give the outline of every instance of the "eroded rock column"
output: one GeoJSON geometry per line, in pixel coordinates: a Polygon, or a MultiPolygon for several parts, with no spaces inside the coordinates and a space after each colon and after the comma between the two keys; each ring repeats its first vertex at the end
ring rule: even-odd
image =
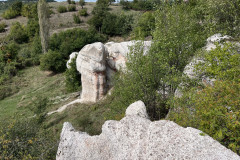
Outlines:
{"type": "Polygon", "coordinates": [[[84,102],[95,102],[100,99],[104,96],[107,90],[106,81],[106,57],[105,48],[103,44],[99,42],[91,44],[85,46],[79,53],[77,59],[77,70],[81,73],[82,91],[81,100],[84,102]]]}

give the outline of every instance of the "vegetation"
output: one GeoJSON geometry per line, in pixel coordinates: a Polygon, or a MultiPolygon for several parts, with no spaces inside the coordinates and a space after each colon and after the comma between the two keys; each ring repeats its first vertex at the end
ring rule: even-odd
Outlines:
{"type": "MultiPolygon", "coordinates": [[[[94,135],[101,133],[101,125],[108,119],[122,119],[127,106],[140,98],[146,104],[148,113],[152,120],[157,120],[167,117],[185,127],[195,127],[208,134],[233,151],[240,154],[239,129],[240,131],[239,118],[240,103],[239,98],[240,61],[239,50],[232,44],[234,40],[239,41],[239,26],[240,18],[239,0],[219,0],[217,4],[215,0],[181,1],[136,0],[130,2],[121,0],[122,8],[127,9],[126,13],[115,11],[111,4],[112,0],[98,0],[92,12],[92,17],[82,17],[83,22],[89,19],[89,30],[77,28],[55,33],[50,37],[49,32],[48,20],[50,12],[45,0],[40,0],[37,14],[37,3],[13,2],[3,14],[6,19],[13,18],[21,15],[27,17],[28,21],[25,25],[18,23],[11,24],[9,33],[5,39],[1,39],[0,58],[0,159],[55,159],[57,140],[64,121],[70,121],[76,128],[94,135]],[[103,42],[120,36],[129,39],[131,34],[133,38],[142,40],[151,35],[153,39],[151,47],[148,53],[144,53],[141,40],[132,48],[127,57],[127,70],[119,73],[115,76],[113,93],[104,100],[92,105],[77,104],[63,113],[47,116],[46,113],[72,101],[79,95],[75,93],[81,89],[80,80],[81,76],[76,69],[76,63],[75,59],[70,64],[71,68],[66,69],[66,62],[72,52],[80,51],[84,45],[98,41],[103,42]],[[196,71],[210,78],[216,79],[213,86],[183,77],[184,68],[194,56],[199,56],[205,61],[196,67],[196,71]],[[217,45],[216,49],[206,53],[202,48],[205,44],[207,37],[216,33],[227,34],[231,36],[230,42],[223,45],[217,45]],[[179,98],[174,97],[174,93],[181,83],[183,86],[182,91],[183,95],[179,98]],[[140,13],[132,10],[145,11],[135,17],[130,13],[140,13]],[[54,72],[41,71],[40,69],[54,72]]],[[[90,5],[88,5],[74,14],[70,13],[70,17],[76,23],[81,23],[79,16],[87,16],[87,9],[90,5]]],[[[64,5],[52,9],[62,13],[68,10],[64,5]]],[[[68,11],[75,11],[74,1],[69,1],[68,11]]],[[[4,32],[7,25],[0,23],[0,31],[4,32]]],[[[78,5],[84,6],[84,1],[80,1],[78,5]]],[[[68,27],[72,27],[70,22],[68,27]]]]}
{"type": "Polygon", "coordinates": [[[38,14],[40,30],[40,34],[42,49],[43,53],[46,53],[48,51],[49,35],[49,17],[48,6],[46,2],[46,0],[40,0],[38,3],[38,14]]]}
{"type": "Polygon", "coordinates": [[[85,5],[85,0],[80,0],[79,3],[79,4],[82,8],[83,10],[83,6],[85,5]]]}
{"type": "Polygon", "coordinates": [[[70,5],[69,4],[68,9],[69,12],[76,11],[76,5],[70,5]]]}
{"type": "Polygon", "coordinates": [[[61,13],[67,12],[67,8],[64,6],[59,6],[57,10],[60,14],[61,13]]]}
{"type": "Polygon", "coordinates": [[[183,97],[173,99],[172,104],[173,108],[177,107],[178,112],[172,112],[169,118],[184,126],[190,126],[199,129],[213,137],[215,139],[219,141],[224,145],[240,155],[240,151],[239,130],[240,125],[239,123],[240,119],[239,115],[240,107],[239,93],[240,89],[239,81],[240,63],[239,64],[240,57],[235,47],[226,43],[223,47],[218,46],[216,49],[204,54],[204,59],[205,63],[196,67],[202,69],[206,75],[212,77],[217,78],[213,86],[211,85],[204,86],[198,85],[189,89],[185,91],[183,97]]]}
{"type": "Polygon", "coordinates": [[[0,23],[0,33],[3,32],[5,32],[5,28],[8,26],[4,23],[0,23]]]}
{"type": "Polygon", "coordinates": [[[88,8],[84,8],[84,9],[79,10],[79,15],[82,16],[88,16],[87,9],[88,8]]]}
{"type": "Polygon", "coordinates": [[[81,83],[80,79],[81,81],[81,76],[79,72],[77,71],[76,66],[76,58],[74,58],[70,61],[72,62],[68,65],[71,67],[67,69],[65,73],[65,76],[66,80],[65,78],[66,87],[69,92],[75,92],[80,90],[81,83]]]}
{"type": "Polygon", "coordinates": [[[78,15],[77,14],[73,14],[73,19],[76,24],[80,24],[81,22],[81,21],[78,15]]]}

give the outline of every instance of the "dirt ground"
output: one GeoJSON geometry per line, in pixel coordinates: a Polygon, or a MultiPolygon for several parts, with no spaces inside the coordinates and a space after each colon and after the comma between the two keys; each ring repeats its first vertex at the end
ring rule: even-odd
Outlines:
{"type": "MultiPolygon", "coordinates": [[[[87,21],[92,17],[91,13],[96,3],[90,2],[86,3],[84,7],[85,8],[87,8],[87,11],[89,15],[87,17],[81,16],[80,18],[82,22],[83,23],[77,24],[75,24],[73,20],[73,14],[77,14],[82,8],[81,7],[78,3],[76,3],[76,7],[77,11],[72,12],[58,13],[57,8],[62,5],[67,7],[69,3],[65,2],[52,2],[48,4],[53,12],[53,13],[50,18],[50,36],[54,33],[58,33],[69,29],[76,28],[88,29],[89,25],[88,26],[87,21]]],[[[13,19],[8,19],[10,20],[3,19],[0,14],[0,23],[4,22],[5,23],[7,24],[6,32],[0,33],[0,39],[4,37],[9,33],[11,25],[15,22],[19,22],[24,25],[26,25],[28,21],[29,20],[25,17],[19,16],[13,19]]],[[[110,12],[117,14],[119,14],[123,12],[126,14],[135,14],[135,15],[139,14],[139,11],[131,11],[133,10],[128,11],[124,11],[120,5],[115,4],[110,6],[110,12]]],[[[119,41],[123,38],[118,37],[117,38],[113,38],[119,41]]]]}

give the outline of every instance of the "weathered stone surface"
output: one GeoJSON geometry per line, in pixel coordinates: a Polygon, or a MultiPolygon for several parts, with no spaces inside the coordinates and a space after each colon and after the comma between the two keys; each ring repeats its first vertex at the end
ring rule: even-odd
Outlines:
{"type": "MultiPolygon", "coordinates": [[[[129,41],[125,42],[118,43],[110,42],[104,45],[100,42],[87,45],[79,52],[76,63],[77,63],[77,70],[81,73],[82,89],[82,93],[81,100],[84,102],[95,102],[102,98],[106,93],[112,86],[112,78],[116,71],[123,70],[126,68],[125,62],[126,64],[126,56],[130,51],[130,47],[134,45],[138,41],[129,41]]],[[[151,44],[151,41],[144,41],[143,44],[145,54],[147,53],[151,44]]]]}
{"type": "Polygon", "coordinates": [[[106,57],[105,48],[103,44],[99,42],[91,44],[85,46],[79,53],[77,59],[77,69],[81,74],[82,89],[81,100],[84,102],[95,102],[100,99],[105,95],[106,91],[106,57]]]}
{"type": "MultiPolygon", "coordinates": [[[[105,44],[106,52],[107,50],[108,56],[107,61],[109,66],[113,69],[116,70],[125,69],[126,65],[125,64],[127,55],[130,51],[130,48],[135,45],[135,44],[140,41],[126,41],[128,42],[123,42],[119,43],[109,42],[105,44]]],[[[151,41],[144,41],[143,44],[144,54],[147,54],[151,45],[151,41]]]]}
{"type": "Polygon", "coordinates": [[[102,128],[102,133],[97,136],[89,136],[87,133],[75,131],[71,124],[66,122],[63,127],[60,141],[56,158],[58,160],[139,160],[137,159],[146,160],[159,160],[166,159],[171,160],[175,159],[216,160],[240,160],[239,156],[230,150],[226,148],[212,138],[207,135],[200,135],[201,131],[190,127],[184,128],[171,121],[163,120],[152,122],[146,118],[145,106],[140,100],[134,104],[130,105],[126,112],[126,117],[119,121],[106,121],[102,128]]]}
{"type": "Polygon", "coordinates": [[[70,54],[69,59],[70,60],[68,60],[66,65],[69,70],[71,68],[69,64],[70,64],[75,57],[77,57],[78,53],[79,52],[74,52],[70,54]]]}

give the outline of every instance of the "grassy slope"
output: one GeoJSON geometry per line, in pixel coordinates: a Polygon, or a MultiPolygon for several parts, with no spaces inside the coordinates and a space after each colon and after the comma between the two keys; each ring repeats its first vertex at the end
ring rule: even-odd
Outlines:
{"type": "Polygon", "coordinates": [[[32,68],[25,69],[19,72],[17,76],[13,77],[12,81],[6,86],[10,89],[17,91],[19,90],[19,92],[15,93],[15,94],[0,101],[0,121],[4,119],[15,115],[13,114],[19,112],[22,116],[32,116],[33,114],[28,108],[27,106],[31,105],[31,101],[32,103],[37,97],[41,96],[45,96],[51,98],[62,95],[65,93],[64,82],[64,76],[60,74],[52,76],[47,76],[48,73],[40,71],[39,67],[30,67],[32,68]]]}
{"type": "MultiPolygon", "coordinates": [[[[60,74],[49,76],[49,73],[41,71],[38,67],[30,67],[19,72],[19,74],[12,79],[12,82],[7,86],[15,90],[19,90],[17,93],[0,101],[0,122],[15,118],[17,112],[17,117],[30,117],[34,115],[29,108],[34,101],[40,96],[50,98],[50,104],[47,109],[47,111],[51,111],[56,109],[63,105],[68,103],[73,100],[77,98],[75,93],[67,93],[65,89],[64,79],[64,75],[60,74]]],[[[59,137],[63,122],[67,121],[72,123],[74,127],[78,130],[85,131],[93,135],[101,133],[101,127],[106,119],[121,119],[124,115],[124,109],[117,111],[111,107],[114,100],[114,96],[109,96],[104,100],[95,104],[76,104],[70,107],[61,113],[57,113],[47,117],[44,127],[48,129],[59,137]]]]}

